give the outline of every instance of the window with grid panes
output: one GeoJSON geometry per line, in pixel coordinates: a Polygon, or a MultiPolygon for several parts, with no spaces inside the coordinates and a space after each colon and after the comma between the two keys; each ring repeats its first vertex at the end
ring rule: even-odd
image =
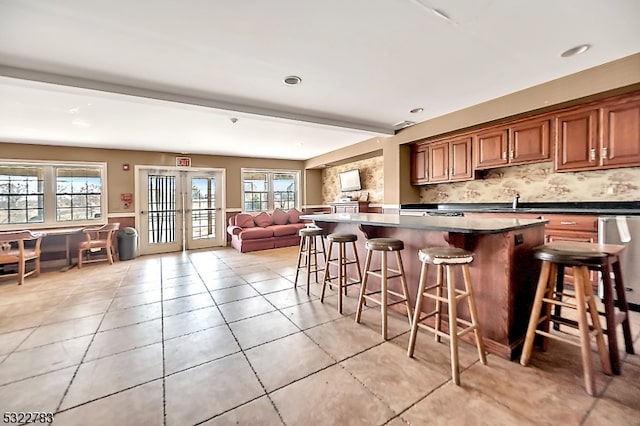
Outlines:
{"type": "Polygon", "coordinates": [[[242,174],[243,202],[243,211],[250,212],[272,211],[277,208],[285,210],[299,207],[299,171],[273,170],[255,170],[243,169],[242,174]]]}

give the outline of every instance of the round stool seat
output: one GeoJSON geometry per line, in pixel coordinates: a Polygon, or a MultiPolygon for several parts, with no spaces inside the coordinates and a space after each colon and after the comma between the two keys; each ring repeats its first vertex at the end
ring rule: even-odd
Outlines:
{"type": "Polygon", "coordinates": [[[544,261],[571,266],[594,265],[604,265],[608,260],[608,255],[604,253],[581,250],[579,248],[573,249],[569,247],[564,247],[560,248],[543,245],[533,249],[533,254],[534,258],[544,261]]]}
{"type": "Polygon", "coordinates": [[[323,235],[323,231],[322,228],[304,228],[299,230],[298,234],[302,237],[309,236],[309,237],[314,236],[319,236],[323,235]]]}
{"type": "Polygon", "coordinates": [[[404,249],[404,243],[402,240],[391,238],[373,238],[366,241],[365,246],[366,250],[383,251],[399,251],[404,249]]]}
{"type": "Polygon", "coordinates": [[[418,255],[420,262],[425,263],[430,263],[435,265],[444,264],[462,264],[471,263],[473,260],[473,253],[463,249],[452,247],[427,247],[419,250],[418,255]]]}
{"type": "Polygon", "coordinates": [[[346,234],[332,233],[334,234],[330,234],[326,237],[329,242],[342,243],[352,242],[356,242],[358,238],[357,235],[353,234],[346,234]]]}

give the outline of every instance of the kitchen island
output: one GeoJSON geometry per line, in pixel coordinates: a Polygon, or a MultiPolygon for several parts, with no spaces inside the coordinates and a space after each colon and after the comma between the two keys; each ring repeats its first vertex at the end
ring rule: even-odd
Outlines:
{"type": "MultiPolygon", "coordinates": [[[[335,232],[347,232],[359,235],[357,247],[360,258],[364,259],[365,254],[364,243],[367,238],[388,237],[403,240],[405,247],[402,256],[410,292],[411,304],[415,302],[421,265],[416,254],[420,248],[431,246],[453,246],[472,251],[475,255],[470,268],[478,313],[487,351],[507,359],[513,359],[518,355],[525,333],[538,277],[540,265],[533,258],[531,252],[534,247],[544,243],[544,226],[547,221],[538,219],[507,219],[430,216],[419,217],[368,213],[354,214],[323,214],[305,215],[300,218],[311,220],[327,234],[335,232]]],[[[459,304],[459,314],[462,318],[470,319],[466,306],[459,304]]],[[[435,281],[435,267],[429,269],[429,279],[435,281]]],[[[462,287],[462,274],[456,274],[456,285],[462,287]]],[[[379,283],[373,278],[370,282],[373,289],[379,283]]],[[[433,307],[425,303],[424,310],[429,311],[433,307]]],[[[464,338],[471,339],[473,335],[467,334],[464,338]]],[[[380,267],[374,263],[372,267],[380,267]]]]}

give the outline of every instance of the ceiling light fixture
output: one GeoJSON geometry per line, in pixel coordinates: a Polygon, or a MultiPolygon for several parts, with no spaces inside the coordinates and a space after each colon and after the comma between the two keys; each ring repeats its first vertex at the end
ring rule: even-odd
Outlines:
{"type": "Polygon", "coordinates": [[[425,110],[421,107],[416,107],[418,108],[414,108],[409,111],[410,113],[414,114],[423,112],[425,110]]]}
{"type": "Polygon", "coordinates": [[[569,57],[577,55],[585,52],[590,49],[591,46],[588,44],[584,44],[572,48],[565,51],[559,56],[564,57],[569,57]]]}
{"type": "Polygon", "coordinates": [[[295,76],[291,75],[293,76],[288,76],[283,79],[283,83],[286,85],[290,86],[294,86],[300,84],[302,80],[299,76],[295,76]]]}
{"type": "Polygon", "coordinates": [[[229,119],[231,120],[230,121],[234,124],[238,122],[238,118],[234,117],[233,117],[229,119]]]}

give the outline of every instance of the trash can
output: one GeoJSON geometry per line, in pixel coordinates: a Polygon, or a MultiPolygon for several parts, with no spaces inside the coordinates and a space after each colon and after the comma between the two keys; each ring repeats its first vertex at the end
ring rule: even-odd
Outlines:
{"type": "Polygon", "coordinates": [[[137,254],[137,232],[135,228],[125,227],[120,230],[117,235],[118,248],[119,258],[120,261],[126,260],[130,260],[135,258],[137,254]]]}

